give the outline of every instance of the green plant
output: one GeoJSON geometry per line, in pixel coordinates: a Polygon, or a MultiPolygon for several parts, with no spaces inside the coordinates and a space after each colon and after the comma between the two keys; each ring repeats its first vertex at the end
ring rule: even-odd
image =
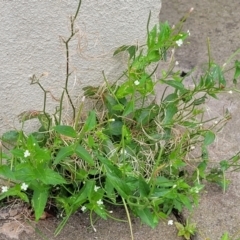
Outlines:
{"type": "Polygon", "coordinates": [[[184,225],[178,222],[175,222],[175,225],[178,230],[178,236],[182,236],[187,240],[191,239],[191,236],[194,236],[196,232],[197,228],[196,230],[196,224],[194,223],[190,223],[188,219],[186,220],[186,224],[184,225]]]}
{"type": "MultiPolygon", "coordinates": [[[[115,51],[114,55],[126,52],[129,56],[126,69],[121,77],[114,83],[110,83],[103,72],[104,84],[99,87],[88,86],[84,88],[84,95],[79,106],[75,104],[68,91],[68,84],[71,74],[69,52],[69,43],[75,34],[75,22],[81,6],[80,0],[76,13],[71,19],[71,30],[70,35],[67,39],[63,39],[66,49],[66,80],[60,103],[53,116],[46,112],[47,98],[48,93],[40,83],[40,77],[33,75],[31,79],[31,84],[38,84],[44,93],[43,111],[25,112],[19,115],[20,121],[24,122],[33,118],[37,118],[41,125],[39,130],[30,134],[26,134],[21,130],[14,130],[4,133],[1,139],[3,144],[8,150],[1,154],[0,174],[6,181],[6,186],[2,187],[1,200],[11,196],[20,198],[24,201],[29,202],[34,210],[36,221],[40,218],[47,205],[56,205],[63,218],[56,231],[57,235],[72,214],[80,208],[83,212],[89,211],[92,227],[94,213],[104,219],[111,218],[105,203],[124,206],[131,226],[131,212],[140,217],[142,221],[152,227],[156,226],[160,220],[165,218],[175,209],[180,212],[184,207],[191,209],[193,205],[198,203],[199,192],[203,189],[203,179],[221,182],[222,178],[213,179],[213,174],[207,170],[209,161],[208,148],[214,141],[216,131],[224,125],[229,118],[228,112],[216,125],[213,119],[207,119],[205,115],[204,104],[209,97],[217,98],[218,93],[227,91],[223,69],[210,58],[206,72],[198,79],[193,79],[193,87],[187,87],[184,81],[191,73],[183,77],[180,71],[175,70],[174,54],[172,50],[180,46],[189,35],[182,30],[183,20],[172,29],[167,22],[158,24],[150,30],[148,21],[146,44],[141,46],[122,46],[115,51]],[[72,110],[72,124],[67,124],[62,117],[64,95],[66,94],[72,110]],[[170,54],[168,69],[161,69],[161,77],[155,77],[159,62],[168,60],[170,54]],[[159,83],[164,90],[159,103],[155,99],[155,85],[159,83]],[[190,158],[195,148],[202,153],[195,159],[190,158]],[[93,107],[86,113],[84,107],[86,102],[93,107]]],[[[193,232],[193,225],[184,226],[185,237],[193,232]]],[[[239,68],[236,64],[235,79],[239,76],[239,68]]],[[[226,165],[223,161],[221,167],[226,165]]]]}

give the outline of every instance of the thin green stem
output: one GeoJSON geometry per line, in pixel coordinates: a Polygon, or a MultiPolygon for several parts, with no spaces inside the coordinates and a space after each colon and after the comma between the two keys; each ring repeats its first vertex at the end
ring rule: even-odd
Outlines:
{"type": "Polygon", "coordinates": [[[129,213],[127,205],[124,198],[122,196],[122,199],[125,209],[126,212],[129,225],[131,236],[131,240],[134,240],[133,231],[131,222],[130,213],[129,213]]]}
{"type": "Polygon", "coordinates": [[[41,88],[44,93],[44,98],[43,109],[43,113],[45,116],[48,122],[48,126],[47,131],[49,131],[50,125],[51,120],[50,119],[47,113],[46,112],[47,99],[47,95],[48,91],[45,90],[42,85],[38,82],[37,83],[40,88],[41,88]]]}

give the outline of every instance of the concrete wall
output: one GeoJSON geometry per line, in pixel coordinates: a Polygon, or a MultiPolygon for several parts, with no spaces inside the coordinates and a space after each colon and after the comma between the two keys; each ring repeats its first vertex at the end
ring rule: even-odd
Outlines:
{"type": "MultiPolygon", "coordinates": [[[[47,77],[42,78],[41,83],[57,98],[59,98],[61,90],[64,85],[65,57],[64,52],[65,50],[59,36],[69,36],[69,16],[74,14],[77,6],[78,0],[0,0],[0,7],[0,126],[0,133],[18,125],[16,116],[22,112],[28,110],[42,110],[42,103],[43,95],[40,89],[35,85],[30,86],[29,75],[34,74],[39,75],[44,72],[48,73],[47,77]]],[[[111,81],[120,75],[124,61],[121,57],[112,57],[113,50],[119,46],[143,41],[146,35],[146,25],[150,9],[152,12],[152,17],[151,21],[154,25],[158,20],[161,5],[161,1],[157,0],[83,0],[78,20],[76,26],[79,31],[72,45],[71,58],[71,69],[73,72],[70,82],[70,90],[74,89],[76,98],[80,93],[82,86],[102,83],[103,79],[101,71],[105,70],[106,74],[111,81]]],[[[49,96],[50,108],[50,112],[56,102],[49,96]]]]}

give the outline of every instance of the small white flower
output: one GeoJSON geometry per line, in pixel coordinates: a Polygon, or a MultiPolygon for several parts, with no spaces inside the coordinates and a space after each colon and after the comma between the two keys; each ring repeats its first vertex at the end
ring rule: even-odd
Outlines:
{"type": "Polygon", "coordinates": [[[137,80],[135,81],[134,82],[134,83],[136,86],[140,84],[141,83],[137,80]]]}
{"type": "Polygon", "coordinates": [[[177,62],[176,60],[175,65],[178,66],[179,64],[178,60],[177,62]]]}
{"type": "Polygon", "coordinates": [[[196,188],[195,193],[199,193],[199,190],[197,189],[196,188]]]}
{"type": "Polygon", "coordinates": [[[193,145],[191,145],[190,149],[193,150],[195,149],[195,146],[193,145]]]}
{"type": "Polygon", "coordinates": [[[112,119],[107,120],[110,122],[114,122],[116,120],[114,118],[112,119]]]}
{"type": "Polygon", "coordinates": [[[188,35],[190,36],[191,35],[189,30],[187,30],[188,35]]]}
{"type": "Polygon", "coordinates": [[[26,191],[28,187],[29,186],[25,183],[22,183],[21,187],[21,191],[22,190],[26,191]]]}
{"type": "Polygon", "coordinates": [[[227,92],[230,94],[232,94],[234,92],[231,90],[227,92]]]}
{"type": "Polygon", "coordinates": [[[97,202],[98,206],[103,205],[103,202],[100,198],[97,202]]]}
{"type": "Polygon", "coordinates": [[[110,212],[109,210],[109,213],[113,213],[112,209],[110,212]]]}
{"type": "Polygon", "coordinates": [[[218,121],[214,121],[214,124],[218,124],[218,121]]]}
{"type": "Polygon", "coordinates": [[[223,69],[225,67],[227,63],[224,63],[223,65],[223,69]]]}
{"type": "Polygon", "coordinates": [[[174,187],[171,188],[176,188],[177,185],[176,184],[172,186],[174,187]]]}
{"type": "Polygon", "coordinates": [[[6,186],[2,186],[1,189],[2,189],[2,193],[4,193],[8,191],[8,187],[6,186]]]}
{"type": "Polygon", "coordinates": [[[24,157],[26,158],[30,156],[30,153],[27,149],[24,153],[24,157]]]}
{"type": "Polygon", "coordinates": [[[168,225],[173,225],[173,220],[169,220],[168,223],[168,225]]]}
{"type": "Polygon", "coordinates": [[[176,41],[176,43],[179,47],[183,44],[183,40],[181,39],[180,39],[176,41]]]}
{"type": "Polygon", "coordinates": [[[83,212],[87,209],[85,206],[82,206],[81,209],[82,213],[83,212]]]}
{"type": "Polygon", "coordinates": [[[189,13],[193,12],[194,8],[192,7],[189,12],[191,12],[189,13]]]}
{"type": "Polygon", "coordinates": [[[95,185],[94,187],[94,191],[97,192],[100,187],[95,185]]]}
{"type": "Polygon", "coordinates": [[[85,100],[85,96],[83,96],[81,100],[83,103],[85,100]]]}

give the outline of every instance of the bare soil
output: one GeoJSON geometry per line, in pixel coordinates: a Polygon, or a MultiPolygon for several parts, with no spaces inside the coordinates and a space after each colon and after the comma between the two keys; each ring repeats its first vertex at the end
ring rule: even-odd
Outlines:
{"type": "MultiPolygon", "coordinates": [[[[176,23],[192,6],[194,10],[190,17],[185,24],[185,30],[189,29],[191,33],[188,44],[179,49],[176,56],[179,63],[179,67],[184,70],[188,70],[198,66],[200,72],[204,63],[207,63],[207,38],[209,38],[211,44],[212,56],[218,63],[223,64],[226,60],[236,49],[240,47],[240,27],[239,0],[231,0],[227,1],[221,0],[163,0],[163,4],[160,16],[161,21],[168,21],[172,24],[176,23]]],[[[48,218],[44,220],[40,220],[38,224],[24,222],[21,218],[12,217],[10,224],[5,219],[0,218],[0,239],[5,240],[9,239],[32,240],[44,239],[73,240],[110,240],[114,239],[119,240],[126,240],[131,239],[128,223],[117,221],[110,219],[106,221],[99,219],[94,223],[95,233],[89,223],[89,216],[80,212],[71,217],[63,231],[56,238],[53,234],[59,222],[57,218],[48,218]]],[[[225,230],[229,232],[233,240],[240,239],[240,206],[239,202],[240,198],[240,176],[237,171],[226,176],[232,181],[230,186],[225,195],[221,189],[213,185],[207,185],[205,191],[202,196],[199,207],[195,209],[191,216],[192,221],[197,223],[198,229],[198,233],[194,239],[199,240],[207,239],[218,240],[225,230]]],[[[209,103],[209,115],[221,114],[224,109],[228,108],[232,114],[232,120],[220,134],[215,145],[211,148],[212,161],[216,162],[230,156],[239,150],[240,135],[237,128],[240,127],[239,108],[239,95],[232,94],[232,95],[221,97],[219,102],[213,101],[209,103]]],[[[133,226],[134,238],[137,240],[174,240],[179,239],[175,227],[167,224],[167,222],[161,222],[156,229],[152,229],[140,223],[139,219],[133,218],[133,226]]],[[[126,220],[125,209],[118,208],[114,208],[112,213],[114,217],[126,220]]],[[[228,81],[233,81],[229,77],[228,81]]],[[[185,212],[186,217],[189,213],[185,212]]]]}

